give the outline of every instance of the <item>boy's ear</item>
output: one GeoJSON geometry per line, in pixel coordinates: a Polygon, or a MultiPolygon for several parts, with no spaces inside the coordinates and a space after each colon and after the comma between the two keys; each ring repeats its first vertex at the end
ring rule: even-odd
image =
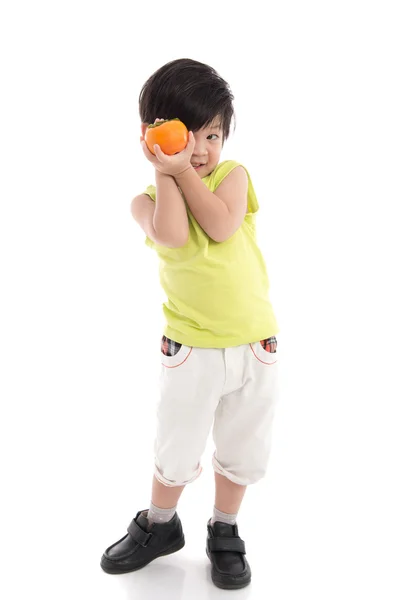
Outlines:
{"type": "Polygon", "coordinates": [[[145,134],[148,124],[146,123],[142,123],[141,126],[141,131],[143,138],[145,135],[145,134]]]}

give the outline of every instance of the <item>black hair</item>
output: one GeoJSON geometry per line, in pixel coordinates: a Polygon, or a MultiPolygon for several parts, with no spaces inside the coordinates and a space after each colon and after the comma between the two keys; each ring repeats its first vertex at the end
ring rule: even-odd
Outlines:
{"type": "Polygon", "coordinates": [[[179,118],[186,126],[189,131],[195,131],[208,126],[219,116],[224,140],[228,138],[234,113],[233,103],[234,97],[227,83],[212,67],[200,62],[188,58],[171,61],[160,68],[144,83],[139,96],[139,112],[142,123],[153,123],[156,118],[165,119],[179,118]]]}

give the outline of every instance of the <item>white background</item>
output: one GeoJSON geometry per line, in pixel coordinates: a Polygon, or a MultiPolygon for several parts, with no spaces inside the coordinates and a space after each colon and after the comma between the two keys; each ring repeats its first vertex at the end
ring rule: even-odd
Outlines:
{"type": "Polygon", "coordinates": [[[331,600],[357,598],[394,600],[399,598],[399,328],[399,23],[395,2],[317,1],[260,3],[92,1],[2,2],[0,14],[1,93],[0,127],[1,387],[1,597],[46,599],[221,598],[227,594],[212,585],[205,549],[206,523],[213,509],[212,443],[206,448],[202,477],[186,489],[178,507],[188,543],[180,553],[158,560],[139,572],[121,576],[105,575],[98,566],[103,549],[121,537],[136,512],[149,506],[153,462],[152,454],[163,321],[156,255],[144,246],[144,236],[130,215],[130,200],[153,181],[152,169],[141,154],[137,100],[142,83],[164,62],[185,56],[211,64],[231,85],[236,101],[237,129],[221,156],[242,161],[250,171],[260,203],[259,241],[265,255],[271,284],[271,297],[280,327],[281,393],[267,478],[247,490],[238,522],[253,572],[253,583],[234,598],[331,600]]]}

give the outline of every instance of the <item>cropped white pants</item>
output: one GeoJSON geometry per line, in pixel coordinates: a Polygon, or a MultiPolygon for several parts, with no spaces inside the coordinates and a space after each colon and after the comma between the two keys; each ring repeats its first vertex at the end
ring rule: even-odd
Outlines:
{"type": "Polygon", "coordinates": [[[192,482],[200,475],[202,468],[200,463],[212,425],[215,450],[212,460],[214,470],[237,484],[246,485],[259,481],[266,474],[271,442],[271,430],[278,389],[278,346],[275,352],[267,352],[259,342],[225,349],[190,347],[183,345],[175,356],[169,357],[162,353],[161,394],[157,410],[157,433],[154,445],[155,457],[155,476],[163,484],[169,486],[181,486],[192,482]]]}

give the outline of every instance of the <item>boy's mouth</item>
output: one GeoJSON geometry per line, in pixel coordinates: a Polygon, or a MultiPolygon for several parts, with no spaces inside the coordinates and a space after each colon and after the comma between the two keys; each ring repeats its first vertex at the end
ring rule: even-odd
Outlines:
{"type": "Polygon", "coordinates": [[[192,165],[194,169],[198,169],[203,166],[204,166],[204,163],[192,163],[192,165]]]}

